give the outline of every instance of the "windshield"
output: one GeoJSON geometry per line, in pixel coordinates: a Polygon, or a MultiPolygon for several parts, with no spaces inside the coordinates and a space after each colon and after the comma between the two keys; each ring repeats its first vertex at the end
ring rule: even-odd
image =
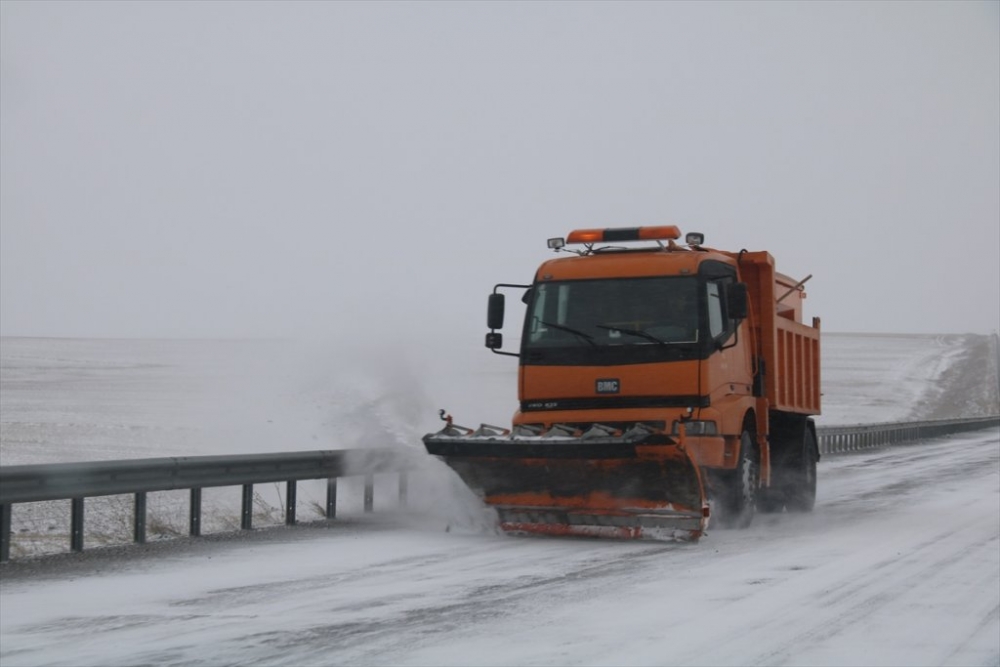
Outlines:
{"type": "Polygon", "coordinates": [[[580,348],[663,347],[691,346],[699,341],[699,321],[697,301],[698,281],[693,277],[654,277],[641,278],[589,280],[540,283],[535,286],[526,319],[524,337],[525,351],[543,352],[547,350],[580,348]]]}

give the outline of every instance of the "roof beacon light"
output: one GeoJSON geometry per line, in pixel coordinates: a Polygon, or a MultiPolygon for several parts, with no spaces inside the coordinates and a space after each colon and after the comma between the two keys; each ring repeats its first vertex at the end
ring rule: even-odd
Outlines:
{"type": "Polygon", "coordinates": [[[681,238],[680,230],[674,225],[664,226],[620,228],[574,230],[567,236],[566,243],[574,243],[591,244],[601,242],[615,242],[649,240],[673,240],[681,238]]]}
{"type": "Polygon", "coordinates": [[[700,246],[704,244],[704,233],[691,232],[685,235],[685,243],[690,246],[700,246]]]}

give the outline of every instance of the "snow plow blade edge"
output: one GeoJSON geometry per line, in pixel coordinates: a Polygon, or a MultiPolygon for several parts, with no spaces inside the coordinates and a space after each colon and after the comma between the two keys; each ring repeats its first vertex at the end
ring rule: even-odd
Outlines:
{"type": "Polygon", "coordinates": [[[498,512],[501,528],[508,532],[605,537],[697,540],[703,534],[708,517],[708,507],[699,469],[684,446],[661,434],[634,441],[620,437],[596,438],[493,438],[455,436],[435,434],[423,437],[427,452],[440,458],[459,475],[465,484],[498,512]]]}

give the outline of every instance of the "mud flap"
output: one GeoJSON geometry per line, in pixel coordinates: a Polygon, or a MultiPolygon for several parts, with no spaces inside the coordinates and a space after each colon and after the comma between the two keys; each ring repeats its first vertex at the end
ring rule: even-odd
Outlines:
{"type": "Polygon", "coordinates": [[[683,445],[662,434],[641,437],[567,438],[467,437],[437,434],[423,437],[427,451],[445,461],[471,489],[498,512],[502,529],[508,532],[611,537],[697,540],[703,534],[708,518],[708,503],[699,469],[683,445]]]}

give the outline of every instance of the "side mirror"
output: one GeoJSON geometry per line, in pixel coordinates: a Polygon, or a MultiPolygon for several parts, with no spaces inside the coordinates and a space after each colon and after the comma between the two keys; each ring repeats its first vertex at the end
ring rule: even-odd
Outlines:
{"type": "Polygon", "coordinates": [[[736,283],[729,285],[727,292],[727,305],[728,315],[731,319],[742,320],[747,318],[748,314],[748,293],[746,283],[736,283]]]}
{"type": "Polygon", "coordinates": [[[492,330],[499,329],[503,327],[505,304],[505,296],[501,293],[494,293],[489,295],[488,302],[487,327],[492,330]]]}
{"type": "Polygon", "coordinates": [[[497,350],[502,348],[503,341],[503,337],[501,333],[491,332],[486,334],[485,343],[486,347],[492,350],[497,350]]]}

